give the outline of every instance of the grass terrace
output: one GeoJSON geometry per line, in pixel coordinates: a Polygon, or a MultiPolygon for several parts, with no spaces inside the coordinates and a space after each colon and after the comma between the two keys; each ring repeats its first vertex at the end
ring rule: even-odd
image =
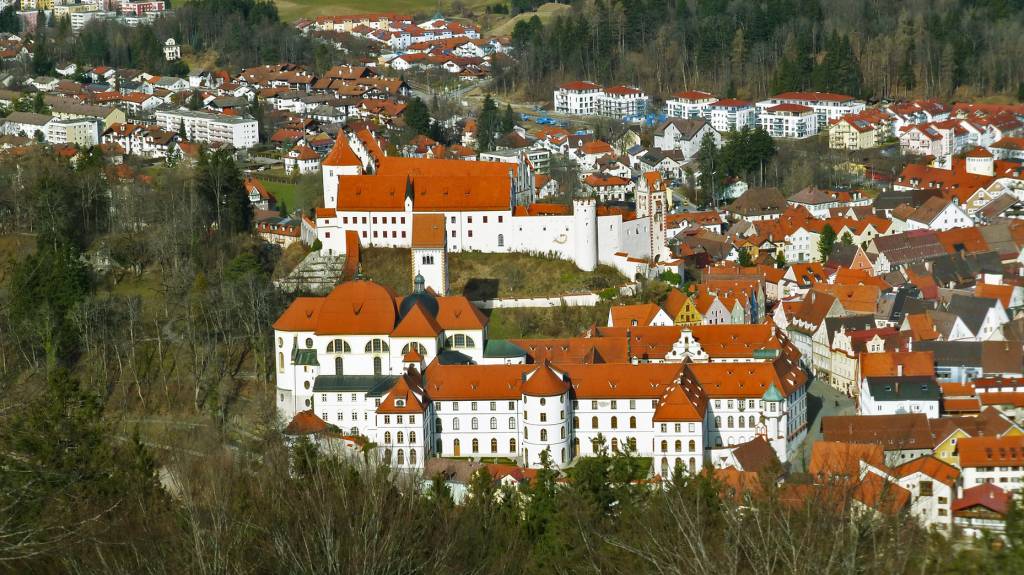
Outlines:
{"type": "MultiPolygon", "coordinates": [[[[581,271],[570,261],[518,253],[500,254],[473,252],[449,253],[449,271],[452,292],[462,294],[472,300],[488,299],[502,297],[538,297],[597,291],[626,283],[627,279],[611,266],[600,266],[593,272],[581,271]]],[[[389,248],[367,248],[362,251],[362,271],[364,275],[401,293],[408,293],[411,288],[411,262],[409,250],[389,248]]]]}

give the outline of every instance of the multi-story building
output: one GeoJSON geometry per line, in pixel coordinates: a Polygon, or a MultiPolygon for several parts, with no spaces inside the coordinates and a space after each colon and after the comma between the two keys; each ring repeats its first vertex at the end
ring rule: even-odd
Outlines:
{"type": "Polygon", "coordinates": [[[819,130],[825,129],[830,121],[838,119],[846,114],[855,114],[863,111],[866,106],[865,102],[843,94],[824,92],[785,92],[757,103],[758,112],[762,113],[766,110],[783,104],[804,106],[811,108],[814,112],[819,130]]]}
{"type": "Polygon", "coordinates": [[[164,130],[177,132],[183,127],[189,141],[195,142],[230,145],[238,149],[247,149],[257,144],[259,140],[258,122],[254,119],[250,119],[233,116],[227,116],[208,112],[185,110],[156,111],[156,121],[164,130]]]}
{"type": "Polygon", "coordinates": [[[597,100],[598,115],[616,118],[635,118],[643,116],[647,110],[649,102],[648,96],[642,91],[634,87],[621,85],[605,88],[597,100]]]}
{"type": "Polygon", "coordinates": [[[818,115],[813,108],[799,104],[784,103],[758,110],[758,125],[773,137],[781,138],[802,139],[815,136],[818,132],[818,115]]]}
{"type": "Polygon", "coordinates": [[[101,121],[90,118],[81,118],[77,119],[54,119],[46,125],[46,141],[53,144],[68,144],[89,147],[99,144],[101,121]]]}
{"type": "Polygon", "coordinates": [[[584,81],[577,81],[563,84],[554,91],[554,112],[573,115],[592,115],[598,113],[598,100],[604,91],[600,85],[584,81]]]}
{"type": "Polygon", "coordinates": [[[666,102],[667,110],[667,116],[677,118],[698,119],[702,118],[706,120],[710,120],[710,115],[711,105],[718,101],[717,97],[707,92],[692,90],[674,94],[673,97],[666,102]]]}
{"type": "Polygon", "coordinates": [[[962,473],[962,485],[966,489],[985,483],[994,484],[1006,491],[1016,491],[1024,487],[1024,435],[1007,435],[998,437],[989,436],[961,438],[957,445],[960,466],[962,473]]]}
{"type": "Polygon", "coordinates": [[[806,432],[806,376],[800,368],[797,351],[769,325],[681,327],[609,328],[586,339],[487,341],[487,319],[464,296],[436,296],[424,289],[424,279],[416,277],[412,294],[402,297],[372,281],[359,279],[341,284],[324,298],[297,298],[275,323],[277,409],[286,420],[306,411],[349,434],[366,436],[385,460],[398,467],[418,469],[429,456],[472,456],[507,457],[532,468],[541,465],[545,451],[556,468],[605,449],[626,450],[650,458],[664,477],[679,468],[695,473],[703,467],[708,449],[736,445],[757,436],[765,437],[783,461],[806,432]],[[672,350],[638,356],[646,339],[668,335],[672,350]],[[586,344],[592,351],[576,354],[586,344]]]}
{"type": "Polygon", "coordinates": [[[720,133],[724,133],[732,131],[739,131],[745,128],[754,128],[757,124],[757,110],[752,102],[734,99],[722,99],[709,104],[709,112],[708,119],[714,129],[720,133]]]}

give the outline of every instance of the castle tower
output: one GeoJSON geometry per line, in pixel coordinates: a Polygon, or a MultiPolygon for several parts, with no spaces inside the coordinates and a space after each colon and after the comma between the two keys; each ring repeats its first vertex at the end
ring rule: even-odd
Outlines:
{"type": "Polygon", "coordinates": [[[665,216],[667,208],[667,188],[659,172],[646,172],[640,180],[636,193],[637,217],[649,217],[650,260],[656,261],[667,255],[665,225],[665,216]]]}
{"type": "Polygon", "coordinates": [[[526,375],[522,386],[521,407],[522,412],[521,416],[523,435],[522,446],[520,454],[523,464],[529,467],[540,467],[542,458],[541,453],[547,450],[555,467],[561,467],[572,461],[571,440],[572,402],[570,398],[570,386],[564,375],[551,367],[549,363],[545,363],[526,375]]]}
{"type": "Polygon", "coordinates": [[[414,214],[412,217],[411,266],[414,293],[430,287],[437,295],[444,295],[448,292],[449,286],[447,248],[447,236],[444,214],[414,214]]]}
{"type": "Polygon", "coordinates": [[[324,203],[325,208],[337,208],[338,188],[338,177],[344,175],[362,175],[362,163],[349,144],[347,136],[344,130],[340,130],[337,137],[336,142],[330,153],[326,156],[322,163],[322,168],[324,203]]]}
{"type": "Polygon", "coordinates": [[[578,268],[584,271],[592,271],[596,269],[598,258],[598,244],[596,202],[593,198],[578,198],[573,200],[574,261],[578,268]]]}

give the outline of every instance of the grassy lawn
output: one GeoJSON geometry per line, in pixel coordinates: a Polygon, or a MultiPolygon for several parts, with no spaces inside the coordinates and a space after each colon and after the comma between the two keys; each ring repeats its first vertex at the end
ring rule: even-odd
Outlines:
{"type": "Polygon", "coordinates": [[[261,180],[266,190],[276,198],[278,203],[283,202],[289,210],[299,207],[296,204],[296,196],[297,186],[293,183],[286,183],[268,180],[261,180]]]}
{"type": "Polygon", "coordinates": [[[489,316],[488,333],[491,339],[539,338],[571,337],[578,336],[592,325],[606,325],[610,304],[603,301],[592,307],[581,306],[577,307],[529,308],[506,308],[482,311],[489,316]]]}
{"type": "MultiPolygon", "coordinates": [[[[625,283],[626,279],[613,268],[600,265],[595,272],[584,272],[568,261],[521,254],[493,254],[474,252],[450,253],[449,269],[452,292],[462,294],[473,300],[501,297],[535,297],[595,291],[625,283]]],[[[362,253],[362,272],[368,277],[401,293],[408,293],[411,288],[410,256],[407,249],[367,248],[362,253]]]]}

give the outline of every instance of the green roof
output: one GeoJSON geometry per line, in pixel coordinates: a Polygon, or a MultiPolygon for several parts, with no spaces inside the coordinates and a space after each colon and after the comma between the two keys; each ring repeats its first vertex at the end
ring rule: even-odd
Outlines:
{"type": "Polygon", "coordinates": [[[522,348],[508,340],[502,339],[492,339],[487,341],[484,352],[484,357],[495,358],[525,357],[527,354],[522,348]]]}
{"type": "Polygon", "coordinates": [[[314,393],[349,392],[362,392],[370,396],[382,396],[392,388],[399,376],[391,375],[321,375],[316,377],[313,387],[314,393]]]}
{"type": "Polygon", "coordinates": [[[320,366],[317,357],[317,351],[314,349],[295,349],[292,353],[292,362],[297,365],[320,366]]]}
{"type": "Polygon", "coordinates": [[[773,382],[772,382],[769,387],[763,395],[762,398],[764,401],[768,401],[777,402],[783,401],[783,397],[773,382]]]}

